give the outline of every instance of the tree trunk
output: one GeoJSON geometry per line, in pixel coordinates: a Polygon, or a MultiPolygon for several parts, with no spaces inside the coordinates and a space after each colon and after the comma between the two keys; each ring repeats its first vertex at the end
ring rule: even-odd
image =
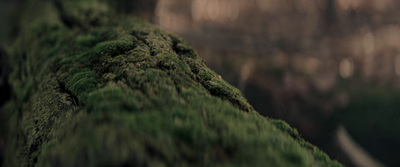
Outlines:
{"type": "Polygon", "coordinates": [[[187,43],[179,37],[169,34],[129,16],[118,12],[112,2],[103,0],[31,1],[25,2],[19,25],[19,34],[12,45],[6,48],[11,71],[8,82],[12,88],[12,99],[1,109],[1,138],[6,147],[2,150],[4,166],[341,166],[338,162],[330,160],[327,155],[302,139],[295,130],[282,121],[269,119],[259,115],[237,89],[228,84],[221,77],[205,66],[204,62],[187,43]]]}

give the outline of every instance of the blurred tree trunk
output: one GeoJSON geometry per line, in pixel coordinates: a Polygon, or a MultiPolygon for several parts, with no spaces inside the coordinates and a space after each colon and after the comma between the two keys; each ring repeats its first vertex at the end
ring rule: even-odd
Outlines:
{"type": "Polygon", "coordinates": [[[337,18],[336,13],[337,15],[336,10],[336,1],[334,0],[327,0],[326,13],[326,21],[328,25],[334,24],[335,23],[337,18]]]}

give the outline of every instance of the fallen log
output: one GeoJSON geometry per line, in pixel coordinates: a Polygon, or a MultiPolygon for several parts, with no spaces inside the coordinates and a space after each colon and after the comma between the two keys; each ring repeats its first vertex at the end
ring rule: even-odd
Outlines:
{"type": "Polygon", "coordinates": [[[238,90],[227,83],[217,74],[209,69],[187,42],[175,35],[164,32],[153,26],[119,12],[112,1],[91,0],[49,1],[31,1],[24,4],[19,25],[19,34],[12,45],[6,47],[11,72],[8,81],[12,89],[12,97],[1,110],[1,139],[6,142],[3,152],[3,166],[342,166],[337,161],[333,161],[322,151],[302,139],[296,131],[283,121],[266,118],[258,114],[238,90]]]}

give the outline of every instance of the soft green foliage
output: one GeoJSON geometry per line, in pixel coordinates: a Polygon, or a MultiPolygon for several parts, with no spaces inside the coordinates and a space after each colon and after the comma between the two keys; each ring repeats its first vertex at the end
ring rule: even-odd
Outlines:
{"type": "MultiPolygon", "coordinates": [[[[10,81],[17,98],[13,99],[1,112],[1,116],[7,116],[7,126],[15,125],[8,135],[10,141],[5,164],[9,166],[342,166],[335,161],[331,161],[327,155],[302,139],[297,132],[284,122],[263,117],[256,112],[243,96],[239,90],[231,86],[212,70],[208,69],[188,43],[176,36],[164,32],[150,25],[128,17],[123,17],[113,12],[100,0],[79,1],[75,0],[66,2],[55,0],[42,2],[46,11],[51,12],[58,8],[59,19],[44,17],[42,11],[34,15],[24,15],[26,22],[23,22],[22,32],[30,31],[31,26],[44,25],[35,31],[51,30],[51,34],[38,36],[34,33],[22,33],[8,50],[12,58],[11,63],[14,67],[10,81]],[[54,46],[45,41],[50,41],[54,46]],[[85,17],[80,18],[83,13],[85,17]]],[[[37,6],[27,4],[27,11],[36,11],[37,6]]]]}

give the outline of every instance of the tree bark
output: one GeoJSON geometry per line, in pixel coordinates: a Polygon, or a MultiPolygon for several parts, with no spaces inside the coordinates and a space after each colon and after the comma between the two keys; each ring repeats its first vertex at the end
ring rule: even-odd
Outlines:
{"type": "Polygon", "coordinates": [[[342,166],[337,162],[332,160],[324,153],[301,138],[298,133],[283,121],[266,118],[258,114],[238,90],[227,83],[218,75],[207,67],[204,62],[186,42],[177,36],[166,33],[153,26],[121,13],[113,7],[113,1],[98,0],[36,1],[30,0],[24,6],[19,24],[20,32],[13,44],[6,48],[10,58],[9,62],[11,70],[8,82],[12,88],[12,99],[1,109],[1,141],[5,141],[5,149],[1,149],[4,156],[3,166],[342,166]]]}

